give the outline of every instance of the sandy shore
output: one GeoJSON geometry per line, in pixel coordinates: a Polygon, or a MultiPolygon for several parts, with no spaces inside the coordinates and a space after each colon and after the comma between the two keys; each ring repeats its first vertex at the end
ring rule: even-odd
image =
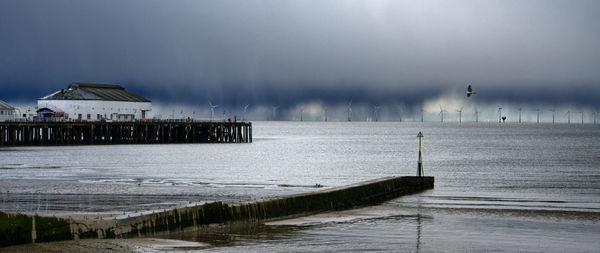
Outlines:
{"type": "Polygon", "coordinates": [[[35,243],[0,248],[0,252],[11,252],[15,253],[26,252],[71,252],[78,253],[101,252],[161,252],[177,250],[201,250],[209,247],[209,245],[200,243],[176,240],[149,238],[136,238],[132,239],[91,239],[53,242],[35,243]]]}

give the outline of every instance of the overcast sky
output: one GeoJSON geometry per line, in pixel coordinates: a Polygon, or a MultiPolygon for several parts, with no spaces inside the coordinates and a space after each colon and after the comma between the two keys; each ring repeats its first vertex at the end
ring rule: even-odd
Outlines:
{"type": "Polygon", "coordinates": [[[400,103],[412,106],[452,93],[461,92],[471,83],[480,93],[472,99],[505,101],[513,103],[571,104],[596,107],[600,104],[600,1],[506,1],[379,1],[375,0],[255,1],[216,1],[91,0],[53,1],[1,0],[0,8],[0,99],[7,101],[34,101],[75,81],[123,84],[128,89],[156,102],[205,105],[207,100],[231,106],[242,104],[293,106],[318,100],[325,104],[344,104],[351,99],[356,103],[373,104],[400,103]]]}

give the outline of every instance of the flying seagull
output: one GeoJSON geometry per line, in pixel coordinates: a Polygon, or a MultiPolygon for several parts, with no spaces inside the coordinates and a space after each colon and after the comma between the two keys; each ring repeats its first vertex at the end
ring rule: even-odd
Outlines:
{"type": "Polygon", "coordinates": [[[472,89],[471,85],[468,85],[467,89],[466,93],[465,91],[467,97],[469,97],[473,94],[478,94],[472,89]]]}

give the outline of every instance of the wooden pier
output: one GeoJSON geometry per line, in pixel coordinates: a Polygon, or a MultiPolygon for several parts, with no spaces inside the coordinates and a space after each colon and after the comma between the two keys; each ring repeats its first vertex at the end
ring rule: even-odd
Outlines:
{"type": "Polygon", "coordinates": [[[252,143],[252,124],[248,122],[230,122],[161,120],[163,121],[133,122],[0,122],[0,146],[32,146],[55,145],[91,145],[114,144],[157,144],[180,143],[252,143]]]}

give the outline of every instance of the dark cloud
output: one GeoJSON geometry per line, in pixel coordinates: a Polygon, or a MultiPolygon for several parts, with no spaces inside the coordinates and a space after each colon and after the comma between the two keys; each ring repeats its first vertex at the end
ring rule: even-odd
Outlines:
{"type": "Polygon", "coordinates": [[[332,104],[354,101],[368,103],[405,103],[411,105],[472,83],[481,91],[479,98],[532,103],[556,102],[597,106],[600,82],[600,7],[599,1],[278,1],[115,1],[4,1],[0,2],[0,84],[3,100],[22,100],[39,98],[76,81],[118,83],[155,101],[170,103],[205,104],[208,99],[224,104],[278,104],[288,106],[314,100],[332,104]]]}

